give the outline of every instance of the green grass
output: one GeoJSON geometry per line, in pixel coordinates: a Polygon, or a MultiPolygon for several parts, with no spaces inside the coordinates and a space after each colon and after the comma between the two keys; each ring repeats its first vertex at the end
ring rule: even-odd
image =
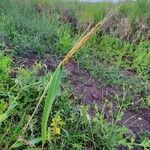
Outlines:
{"type": "Polygon", "coordinates": [[[129,99],[133,99],[130,102],[133,100],[135,95],[140,96],[141,91],[145,91],[145,95],[144,99],[146,99],[145,107],[149,106],[149,94],[150,90],[149,81],[149,67],[148,67],[150,62],[149,57],[149,42],[147,41],[141,40],[141,41],[138,45],[136,44],[128,43],[115,37],[110,36],[106,35],[104,35],[98,40],[94,38],[93,38],[91,42],[84,47],[82,49],[80,54],[79,54],[75,57],[79,64],[83,66],[84,69],[90,70],[93,75],[98,78],[100,82],[104,85],[111,85],[116,86],[121,88],[125,86],[130,89],[129,90],[129,99]],[[90,62],[88,61],[91,60],[90,62]]]}
{"type": "Polygon", "coordinates": [[[51,111],[52,105],[54,102],[56,95],[57,97],[58,91],[60,87],[61,78],[63,70],[63,66],[59,65],[53,75],[50,80],[50,84],[49,84],[47,97],[45,101],[44,112],[43,110],[42,121],[42,141],[44,145],[46,141],[46,140],[47,124],[50,111],[51,111]]]}
{"type": "MultiPolygon", "coordinates": [[[[124,125],[119,125],[119,122],[123,116],[126,109],[131,108],[132,103],[136,100],[140,101],[138,107],[134,108],[136,112],[140,108],[145,108],[149,109],[150,103],[150,80],[149,76],[150,70],[150,45],[147,39],[148,28],[142,30],[137,28],[137,19],[144,25],[150,26],[149,17],[149,1],[145,0],[139,0],[136,2],[126,2],[121,8],[118,15],[115,16],[113,26],[110,33],[105,33],[100,30],[93,36],[75,57],[74,60],[78,63],[80,67],[87,70],[105,86],[112,86],[117,87],[119,94],[113,95],[100,106],[81,106],[73,96],[75,88],[67,78],[67,74],[62,74],[61,90],[57,94],[56,101],[53,99],[56,95],[50,95],[52,90],[56,91],[55,89],[49,89],[48,93],[48,97],[43,97],[47,100],[42,102],[22,138],[14,147],[14,149],[38,149],[42,147],[42,141],[47,143],[43,146],[46,149],[71,149],[75,150],[90,149],[116,150],[120,145],[132,150],[133,147],[139,147],[146,150],[150,148],[149,137],[149,133],[143,132],[139,137],[138,142],[134,135],[128,127],[124,125]],[[129,40],[120,38],[119,27],[118,21],[122,16],[126,16],[130,24],[131,36],[129,40]],[[108,122],[104,114],[107,105],[111,106],[115,101],[120,109],[116,112],[111,111],[111,121],[108,122]],[[140,30],[141,30],[141,36],[138,42],[134,42],[140,30]],[[88,112],[94,107],[96,112],[93,116],[88,112]],[[43,135],[43,139],[41,139],[41,124],[43,124],[43,135]],[[144,91],[144,96],[140,96],[144,91]]],[[[0,96],[0,149],[9,149],[18,139],[36,107],[41,96],[53,75],[53,73],[47,69],[45,69],[43,76],[39,75],[39,71],[43,68],[47,68],[40,61],[30,68],[19,66],[15,66],[12,59],[19,56],[24,58],[34,55],[40,60],[48,56],[55,56],[54,60],[59,60],[64,57],[87,27],[87,23],[96,22],[102,19],[109,11],[114,9],[118,4],[106,3],[93,4],[85,3],[69,2],[42,0],[24,0],[20,1],[16,0],[1,0],[0,5],[0,96]],[[69,11],[77,20],[77,32],[72,32],[72,26],[69,22],[64,22],[60,19],[65,11],[69,11]],[[15,73],[16,77],[11,76],[15,73]]]]}

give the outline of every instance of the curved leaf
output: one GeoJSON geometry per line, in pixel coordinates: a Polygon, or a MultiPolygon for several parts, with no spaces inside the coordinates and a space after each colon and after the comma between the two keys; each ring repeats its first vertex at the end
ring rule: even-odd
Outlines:
{"type": "Polygon", "coordinates": [[[46,135],[47,127],[48,117],[52,107],[53,101],[54,103],[55,98],[57,95],[60,85],[62,75],[63,69],[62,65],[59,65],[52,76],[50,81],[49,84],[48,91],[44,107],[44,109],[42,117],[42,143],[45,144],[46,140],[46,135]]]}

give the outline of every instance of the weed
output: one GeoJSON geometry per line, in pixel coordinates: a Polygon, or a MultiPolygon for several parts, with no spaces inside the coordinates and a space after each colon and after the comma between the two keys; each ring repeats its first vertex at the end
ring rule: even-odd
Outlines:
{"type": "Polygon", "coordinates": [[[62,66],[61,65],[59,66],[58,67],[55,72],[51,78],[48,89],[47,99],[46,99],[43,113],[42,120],[42,141],[44,145],[46,141],[46,131],[48,119],[48,117],[52,107],[52,105],[54,101],[60,86],[61,77],[63,70],[62,66]]]}
{"type": "Polygon", "coordinates": [[[11,67],[10,66],[12,61],[10,57],[5,57],[1,52],[0,55],[0,74],[1,84],[4,83],[5,83],[5,81],[9,79],[9,75],[11,70],[11,67]]]}
{"type": "MultiPolygon", "coordinates": [[[[64,56],[74,43],[79,38],[82,31],[87,25],[91,23],[91,27],[100,19],[101,19],[112,9],[118,5],[117,3],[84,3],[47,0],[24,0],[20,1],[16,0],[1,0],[0,3],[0,101],[0,149],[6,149],[10,148],[19,149],[40,149],[42,142],[47,144],[42,146],[46,149],[98,149],[113,150],[121,147],[129,149],[135,148],[145,149],[149,149],[149,133],[145,131],[137,138],[125,124],[130,118],[124,121],[124,125],[120,123],[124,114],[125,110],[133,110],[137,112],[142,108],[149,108],[150,104],[149,67],[150,63],[149,42],[147,38],[149,22],[149,0],[127,1],[121,8],[118,15],[114,16],[113,20],[107,20],[108,27],[104,25],[108,30],[107,32],[99,30],[80,51],[75,57],[75,59],[81,67],[87,70],[106,87],[111,85],[119,89],[116,95],[111,94],[110,98],[104,102],[101,106],[80,106],[76,101],[74,94],[75,89],[67,79],[62,81],[61,93],[57,93],[60,85],[60,77],[56,77],[57,73],[60,75],[62,71],[59,67],[53,74],[45,69],[44,71],[45,75],[39,77],[39,70],[44,68],[42,64],[38,63],[29,69],[23,66],[16,66],[12,60],[16,55],[23,56],[29,56],[38,55],[38,58],[45,58],[45,55],[54,55],[58,57],[64,56]],[[124,40],[120,38],[119,18],[126,18],[128,23],[130,24],[129,29],[131,33],[128,38],[124,40]],[[73,21],[64,22],[60,19],[62,14],[61,13],[66,11],[73,12],[69,14],[76,20],[75,33],[72,29],[73,21]],[[42,130],[43,138],[41,138],[41,120],[43,120],[42,125],[42,130]],[[40,105],[44,98],[46,99],[45,104],[40,105]],[[91,114],[91,109],[94,109],[95,114],[91,114]],[[118,110],[114,110],[114,103],[118,110]],[[16,140],[18,143],[12,146],[16,140]],[[56,79],[50,82],[49,79],[56,79]],[[15,76],[11,75],[15,71],[15,76]],[[47,90],[49,95],[46,96],[47,90]],[[110,109],[108,113],[107,107],[110,109]]],[[[93,33],[92,31],[89,35],[84,37],[79,44],[76,43],[72,50],[62,62],[63,66],[71,59],[73,54],[79,49],[93,33]]],[[[134,120],[131,124],[137,123],[134,120]]]]}

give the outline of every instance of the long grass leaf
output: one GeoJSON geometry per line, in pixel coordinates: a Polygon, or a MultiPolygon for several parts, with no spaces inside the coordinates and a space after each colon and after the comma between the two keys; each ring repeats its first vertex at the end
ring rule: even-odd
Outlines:
{"type": "Polygon", "coordinates": [[[47,95],[44,107],[44,109],[42,117],[42,143],[45,144],[46,140],[46,135],[47,127],[48,117],[53,103],[56,96],[57,96],[58,90],[60,86],[61,77],[62,75],[63,69],[62,65],[59,65],[52,76],[50,82],[47,95]]]}

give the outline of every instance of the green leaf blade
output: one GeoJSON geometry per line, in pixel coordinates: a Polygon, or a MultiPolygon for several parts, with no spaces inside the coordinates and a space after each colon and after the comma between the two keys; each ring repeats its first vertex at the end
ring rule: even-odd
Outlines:
{"type": "Polygon", "coordinates": [[[50,81],[49,84],[47,95],[45,102],[44,109],[42,116],[42,143],[45,144],[46,140],[47,123],[48,121],[49,114],[51,110],[53,102],[54,102],[56,95],[57,97],[58,90],[60,86],[62,74],[63,73],[63,69],[62,65],[59,65],[52,76],[50,81]]]}

